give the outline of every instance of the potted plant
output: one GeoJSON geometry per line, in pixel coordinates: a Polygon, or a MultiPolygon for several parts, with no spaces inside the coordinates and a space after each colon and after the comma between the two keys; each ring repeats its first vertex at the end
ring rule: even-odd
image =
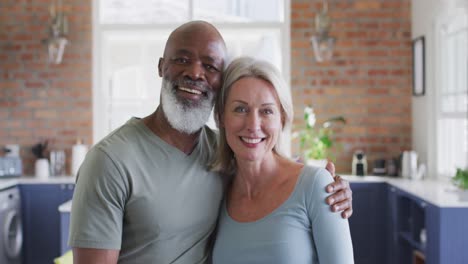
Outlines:
{"type": "Polygon", "coordinates": [[[46,157],[46,153],[48,145],[48,140],[46,140],[38,143],[32,147],[32,151],[33,153],[36,157],[37,158],[35,164],[35,176],[39,178],[45,178],[49,177],[50,172],[49,163],[48,159],[46,157]]]}
{"type": "Polygon", "coordinates": [[[460,198],[463,200],[468,200],[468,167],[467,169],[457,168],[456,174],[455,175],[452,179],[452,182],[461,190],[460,194],[460,198]]]}
{"type": "Polygon", "coordinates": [[[331,157],[329,151],[333,144],[332,136],[333,134],[332,126],[336,124],[346,124],[346,119],[342,116],[337,116],[327,119],[322,125],[316,125],[316,119],[314,111],[312,107],[308,106],[304,110],[304,118],[305,126],[300,130],[294,133],[293,137],[299,137],[299,150],[302,156],[303,161],[308,164],[323,167],[326,165],[327,159],[331,157]]]}
{"type": "Polygon", "coordinates": [[[454,184],[458,187],[463,190],[468,190],[468,169],[465,169],[457,168],[457,171],[455,175],[452,180],[454,184]]]}

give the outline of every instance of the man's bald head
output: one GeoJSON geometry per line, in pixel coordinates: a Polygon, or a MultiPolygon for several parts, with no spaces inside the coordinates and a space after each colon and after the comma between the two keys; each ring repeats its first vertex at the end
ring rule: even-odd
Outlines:
{"type": "Polygon", "coordinates": [[[217,41],[221,43],[224,49],[223,57],[225,60],[227,52],[226,45],[223,38],[218,30],[211,24],[205,21],[190,21],[176,28],[170,35],[166,43],[164,51],[164,57],[166,57],[168,53],[168,50],[172,48],[172,46],[176,39],[185,38],[189,39],[191,35],[192,36],[199,36],[198,40],[199,39],[203,40],[207,42],[212,41],[217,41]]]}

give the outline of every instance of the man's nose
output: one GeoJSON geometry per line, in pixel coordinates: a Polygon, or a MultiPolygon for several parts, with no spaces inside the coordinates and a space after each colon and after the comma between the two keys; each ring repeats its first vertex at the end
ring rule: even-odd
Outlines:
{"type": "Polygon", "coordinates": [[[195,62],[188,65],[188,66],[185,70],[185,75],[191,79],[192,80],[200,80],[205,78],[205,69],[204,69],[202,64],[197,62],[195,62]]]}

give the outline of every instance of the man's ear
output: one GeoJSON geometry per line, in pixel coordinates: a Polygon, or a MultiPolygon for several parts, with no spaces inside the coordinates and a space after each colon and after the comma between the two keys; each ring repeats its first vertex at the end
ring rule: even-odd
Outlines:
{"type": "Polygon", "coordinates": [[[159,58],[158,67],[158,71],[159,77],[163,77],[162,73],[162,69],[164,61],[164,58],[160,57],[162,58],[159,58]]]}

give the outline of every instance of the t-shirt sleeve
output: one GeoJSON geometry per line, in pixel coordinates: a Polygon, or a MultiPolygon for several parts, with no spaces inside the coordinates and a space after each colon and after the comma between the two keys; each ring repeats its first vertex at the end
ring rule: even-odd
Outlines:
{"type": "Polygon", "coordinates": [[[311,223],[313,240],[317,250],[318,258],[320,263],[338,263],[343,264],[350,263],[354,263],[352,243],[348,220],[341,218],[340,213],[335,213],[331,211],[329,205],[326,204],[325,199],[329,195],[325,190],[327,185],[334,181],[329,172],[324,169],[316,169],[310,188],[310,193],[307,195],[309,199],[308,206],[308,215],[311,223]]]}
{"type": "Polygon", "coordinates": [[[121,170],[107,154],[98,148],[93,148],[87,155],[79,171],[72,204],[70,228],[69,245],[73,247],[108,249],[112,249],[119,250],[121,246],[123,217],[126,199],[128,192],[128,186],[122,175],[121,170]]]}

